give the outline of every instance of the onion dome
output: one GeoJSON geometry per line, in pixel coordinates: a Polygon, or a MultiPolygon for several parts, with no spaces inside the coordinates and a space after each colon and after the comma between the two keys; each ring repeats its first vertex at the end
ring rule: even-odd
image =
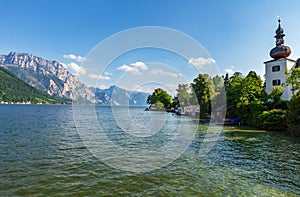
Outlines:
{"type": "Polygon", "coordinates": [[[282,46],[277,46],[270,51],[270,56],[275,59],[286,58],[291,54],[291,51],[289,47],[284,45],[280,45],[282,46]]]}
{"type": "Polygon", "coordinates": [[[276,60],[282,58],[287,58],[291,53],[291,49],[287,46],[284,45],[284,39],[283,39],[285,35],[284,33],[284,29],[281,26],[281,21],[282,20],[278,19],[278,23],[279,23],[278,27],[275,33],[277,34],[274,36],[276,39],[276,47],[271,50],[270,52],[270,56],[276,60]]]}

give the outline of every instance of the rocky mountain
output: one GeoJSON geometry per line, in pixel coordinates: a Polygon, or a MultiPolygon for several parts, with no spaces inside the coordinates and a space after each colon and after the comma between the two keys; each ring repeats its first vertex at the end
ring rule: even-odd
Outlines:
{"type": "Polygon", "coordinates": [[[105,105],[111,105],[109,104],[117,105],[121,105],[125,106],[130,105],[137,105],[135,106],[142,105],[146,105],[147,98],[149,95],[148,93],[132,91],[127,90],[120,88],[116,86],[110,86],[108,89],[90,88],[95,94],[97,101],[97,103],[105,105]]]}
{"type": "Polygon", "coordinates": [[[68,72],[60,62],[54,61],[46,60],[28,53],[20,53],[12,52],[7,55],[0,55],[0,65],[6,68],[11,71],[18,76],[18,77],[32,86],[47,93],[52,96],[70,99],[80,101],[85,100],[95,103],[94,93],[85,85],[76,79],[75,76],[68,72]]]}
{"type": "Polygon", "coordinates": [[[7,55],[0,55],[0,65],[6,68],[12,72],[25,82],[34,87],[55,97],[71,99],[79,102],[86,101],[107,105],[113,104],[116,105],[146,105],[146,101],[149,94],[141,92],[135,92],[123,89],[116,86],[112,86],[107,89],[89,88],[78,80],[77,81],[76,77],[66,70],[62,64],[56,61],[46,60],[28,53],[22,53],[12,52],[7,55]]]}

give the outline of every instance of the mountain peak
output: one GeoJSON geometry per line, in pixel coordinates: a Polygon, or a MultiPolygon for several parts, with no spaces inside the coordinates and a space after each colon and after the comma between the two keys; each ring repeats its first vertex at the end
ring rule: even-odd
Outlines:
{"type": "Polygon", "coordinates": [[[7,55],[0,55],[0,65],[8,69],[17,75],[18,77],[32,86],[47,93],[52,96],[70,99],[80,102],[84,102],[89,101],[94,103],[97,102],[101,104],[106,104],[117,103],[121,105],[145,105],[149,93],[137,92],[124,89],[117,86],[113,85],[106,89],[102,90],[98,88],[89,88],[75,78],[75,76],[68,72],[60,62],[47,60],[40,57],[35,56],[29,53],[11,52],[7,55]]]}
{"type": "Polygon", "coordinates": [[[135,105],[145,106],[146,104],[147,99],[149,95],[148,93],[132,91],[121,88],[115,85],[112,85],[106,89],[92,88],[90,88],[95,94],[96,99],[99,104],[108,105],[112,104],[117,105],[121,105],[125,106],[130,105],[135,105]]]}
{"type": "Polygon", "coordinates": [[[94,95],[87,87],[75,78],[75,76],[68,72],[60,62],[54,61],[46,60],[40,57],[35,56],[29,53],[11,52],[7,55],[0,55],[0,65],[8,69],[17,75],[21,79],[26,82],[30,85],[49,94],[53,96],[66,98],[74,100],[87,100],[95,103],[94,95]]]}

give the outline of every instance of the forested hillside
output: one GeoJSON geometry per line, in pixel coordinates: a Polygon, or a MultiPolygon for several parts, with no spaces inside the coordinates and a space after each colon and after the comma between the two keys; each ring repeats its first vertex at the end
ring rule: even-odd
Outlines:
{"type": "Polygon", "coordinates": [[[23,81],[19,79],[16,75],[6,69],[2,67],[0,67],[0,101],[12,103],[20,102],[33,103],[41,103],[50,104],[61,103],[65,103],[66,101],[61,100],[54,98],[47,94],[29,85],[23,81]]]}

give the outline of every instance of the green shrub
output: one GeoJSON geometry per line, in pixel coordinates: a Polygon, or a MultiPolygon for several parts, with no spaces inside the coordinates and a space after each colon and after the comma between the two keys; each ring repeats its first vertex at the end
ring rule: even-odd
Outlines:
{"type": "Polygon", "coordinates": [[[258,116],[259,123],[257,124],[263,129],[277,131],[285,131],[287,128],[286,118],[287,112],[286,110],[274,109],[273,110],[261,112],[263,113],[258,116]]]}
{"type": "Polygon", "coordinates": [[[289,110],[287,114],[287,121],[288,129],[287,129],[289,133],[295,136],[299,136],[300,138],[300,93],[296,93],[298,94],[293,95],[288,105],[289,110]]]}

